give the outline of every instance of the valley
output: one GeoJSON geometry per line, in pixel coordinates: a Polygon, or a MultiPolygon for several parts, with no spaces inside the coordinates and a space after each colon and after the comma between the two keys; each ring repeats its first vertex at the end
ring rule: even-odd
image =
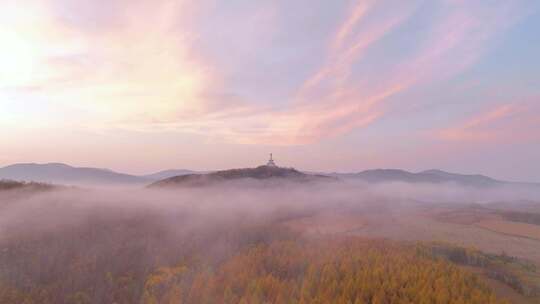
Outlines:
{"type": "MultiPolygon", "coordinates": [[[[187,175],[165,180],[149,187],[122,189],[97,189],[68,187],[32,188],[32,184],[3,182],[27,190],[5,189],[1,191],[0,244],[0,303],[90,303],[114,301],[118,303],[174,303],[181,298],[186,303],[216,302],[235,303],[281,302],[288,299],[294,303],[314,302],[339,296],[344,303],[353,299],[367,303],[391,300],[396,291],[385,285],[371,286],[372,293],[366,293],[366,285],[345,291],[339,277],[310,279],[311,271],[322,272],[329,260],[337,259],[334,263],[350,263],[343,252],[353,245],[352,257],[379,251],[381,267],[387,271],[381,279],[404,284],[388,270],[387,262],[403,268],[397,272],[410,272],[398,264],[407,256],[421,267],[437,267],[442,280],[449,280],[447,284],[460,286],[462,280],[474,280],[469,285],[483,291],[472,299],[469,290],[460,295],[436,289],[433,295],[412,292],[398,297],[415,302],[424,297],[438,303],[446,297],[462,297],[466,303],[496,303],[495,296],[513,303],[538,303],[540,296],[540,242],[537,238],[537,213],[533,213],[535,202],[525,204],[454,202],[457,197],[469,195],[468,191],[443,199],[436,194],[453,185],[373,184],[308,175],[291,169],[255,168],[219,172],[206,175],[187,175]],[[315,288],[320,280],[336,280],[336,289],[315,288]],[[271,261],[266,250],[283,251],[281,260],[271,261]],[[315,284],[310,294],[303,291],[308,284],[315,284]],[[305,256],[300,260],[294,260],[293,255],[305,256]],[[399,187],[408,190],[397,195],[399,187]],[[362,291],[362,300],[354,296],[362,291]],[[321,256],[311,256],[313,249],[321,256]]],[[[376,271],[377,265],[370,262],[357,271],[376,271]]]]}

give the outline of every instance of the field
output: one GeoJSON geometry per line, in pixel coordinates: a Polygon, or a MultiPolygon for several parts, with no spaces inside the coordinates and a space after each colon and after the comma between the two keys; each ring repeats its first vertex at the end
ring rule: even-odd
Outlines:
{"type": "Polygon", "coordinates": [[[330,217],[323,213],[289,221],[286,225],[313,235],[337,235],[341,234],[373,238],[381,238],[405,241],[422,242],[441,242],[474,249],[492,255],[519,259],[534,266],[524,266],[519,263],[497,263],[498,271],[508,274],[526,286],[523,290],[516,290],[516,286],[512,287],[498,279],[487,269],[463,265],[482,276],[499,296],[510,299],[514,303],[539,303],[539,296],[524,296],[523,293],[527,293],[529,288],[536,291],[531,293],[537,294],[540,287],[540,275],[535,269],[540,266],[540,226],[507,220],[506,210],[495,209],[463,204],[444,205],[410,204],[400,207],[379,204],[371,206],[367,204],[358,210],[345,210],[330,217]]]}
{"type": "Polygon", "coordinates": [[[540,241],[537,234],[540,226],[513,222],[502,220],[501,216],[497,215],[496,210],[487,209],[481,212],[477,209],[460,206],[453,207],[443,206],[430,206],[420,205],[397,208],[382,208],[378,205],[371,211],[368,206],[359,211],[346,210],[330,217],[324,214],[320,215],[314,215],[304,218],[291,220],[286,224],[299,229],[304,226],[305,231],[311,233],[340,233],[368,237],[380,237],[398,240],[419,241],[444,241],[467,247],[473,247],[492,254],[500,254],[504,252],[510,255],[530,260],[540,265],[540,241]],[[335,218],[335,222],[328,219],[335,218]]]}
{"type": "Polygon", "coordinates": [[[527,238],[540,241],[540,226],[536,225],[522,223],[518,223],[505,220],[483,220],[476,223],[477,226],[497,233],[520,237],[527,238]]]}

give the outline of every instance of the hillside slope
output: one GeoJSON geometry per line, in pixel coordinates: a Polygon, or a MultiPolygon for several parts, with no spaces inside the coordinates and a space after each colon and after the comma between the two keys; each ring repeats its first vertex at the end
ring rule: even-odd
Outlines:
{"type": "Polygon", "coordinates": [[[8,179],[20,181],[28,181],[74,185],[101,184],[105,185],[126,184],[143,184],[151,181],[146,178],[120,173],[105,169],[74,167],[65,164],[57,163],[38,164],[34,163],[24,163],[22,164],[16,164],[0,168],[0,179],[8,179]]]}
{"type": "Polygon", "coordinates": [[[9,180],[0,180],[0,191],[18,190],[41,191],[46,191],[54,189],[58,187],[50,184],[31,182],[21,182],[9,180]]]}
{"type": "Polygon", "coordinates": [[[300,182],[333,181],[338,179],[322,175],[306,174],[291,168],[286,168],[267,166],[261,166],[254,168],[246,168],[225,170],[204,174],[191,174],[173,177],[161,180],[150,185],[151,188],[159,187],[206,186],[229,181],[247,180],[262,181],[277,182],[281,181],[300,182]]]}
{"type": "Polygon", "coordinates": [[[156,181],[172,177],[191,174],[196,174],[205,173],[207,172],[200,172],[191,170],[183,169],[172,169],[168,170],[165,170],[154,173],[141,176],[143,178],[147,178],[145,179],[156,181]]]}

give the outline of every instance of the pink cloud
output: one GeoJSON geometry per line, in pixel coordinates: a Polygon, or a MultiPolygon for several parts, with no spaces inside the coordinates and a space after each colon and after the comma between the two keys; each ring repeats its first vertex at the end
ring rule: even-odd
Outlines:
{"type": "Polygon", "coordinates": [[[300,88],[295,98],[297,102],[306,102],[307,98],[310,103],[313,98],[320,98],[320,94],[339,94],[339,90],[348,85],[347,80],[351,73],[351,69],[355,62],[359,61],[364,52],[391,31],[408,17],[412,11],[410,7],[406,10],[397,10],[389,16],[375,22],[360,24],[364,16],[368,14],[373,5],[371,1],[359,0],[349,16],[344,20],[332,39],[328,46],[328,54],[326,60],[319,69],[304,82],[300,88]],[[325,92],[320,90],[320,86],[329,87],[330,92],[325,92]]]}
{"type": "Polygon", "coordinates": [[[525,102],[504,104],[494,107],[469,118],[456,125],[450,127],[436,132],[436,137],[445,141],[464,142],[474,142],[478,143],[483,142],[506,143],[511,142],[527,141],[539,137],[540,134],[536,131],[540,129],[540,109],[538,106],[539,98],[534,98],[525,102]]]}
{"type": "Polygon", "coordinates": [[[342,46],[349,37],[355,28],[358,22],[368,13],[369,9],[372,5],[372,1],[358,0],[353,7],[348,17],[342,24],[335,35],[332,44],[331,48],[335,51],[339,51],[342,47],[342,46]]]}
{"type": "MultiPolygon", "coordinates": [[[[168,1],[157,4],[152,1],[121,2],[112,13],[95,6],[92,11],[96,14],[107,13],[108,20],[114,20],[114,26],[94,28],[90,24],[66,22],[40,5],[39,18],[27,18],[17,29],[30,30],[31,42],[39,52],[31,56],[39,59],[35,66],[27,66],[27,70],[35,72],[30,79],[23,74],[16,84],[20,87],[43,88],[40,92],[31,92],[49,97],[51,105],[61,104],[75,108],[85,115],[80,124],[91,129],[122,128],[147,132],[163,131],[186,132],[213,136],[229,142],[290,145],[311,143],[370,125],[385,115],[389,107],[402,105],[385,103],[389,98],[412,88],[417,88],[430,82],[450,77],[469,67],[482,55],[486,42],[502,28],[512,22],[504,13],[510,4],[489,8],[475,6],[469,2],[448,2],[444,15],[434,21],[425,41],[420,42],[416,51],[402,56],[400,64],[352,78],[353,68],[361,61],[370,59],[368,51],[411,18],[416,10],[414,2],[401,3],[397,9],[387,10],[378,18],[368,18],[382,7],[382,2],[358,0],[328,40],[325,57],[321,64],[293,93],[277,106],[254,100],[226,96],[219,92],[227,92],[227,70],[221,70],[194,47],[198,32],[191,22],[190,11],[201,7],[186,1],[168,1]],[[39,26],[29,26],[29,20],[39,20],[39,26]],[[42,39],[40,27],[46,29],[46,39],[42,39]]],[[[274,28],[271,23],[280,18],[268,18],[264,28],[252,27],[250,37],[257,37],[257,33],[274,28]]],[[[76,21],[92,16],[75,16],[76,21]]],[[[271,16],[280,12],[272,11],[271,16]]]]}
{"type": "Polygon", "coordinates": [[[362,83],[350,79],[351,67],[362,58],[366,50],[406,20],[414,10],[414,6],[410,6],[407,10],[399,10],[373,23],[362,23],[363,18],[369,14],[373,6],[370,2],[358,1],[348,18],[343,21],[329,41],[327,58],[319,70],[307,78],[289,104],[283,109],[252,107],[248,103],[239,116],[222,116],[218,119],[201,120],[207,125],[215,125],[225,139],[240,143],[290,145],[311,143],[348,132],[356,128],[364,127],[376,121],[385,114],[385,100],[412,87],[417,87],[433,81],[445,79],[462,71],[474,63],[482,55],[487,41],[509,22],[498,10],[490,8],[488,15],[496,19],[499,25],[495,27],[485,26],[480,16],[486,14],[484,10],[472,7],[467,2],[449,3],[449,12],[434,24],[427,39],[420,45],[418,51],[409,58],[404,58],[403,63],[390,70],[380,70],[375,78],[384,80],[375,85],[369,81],[362,83]]]}

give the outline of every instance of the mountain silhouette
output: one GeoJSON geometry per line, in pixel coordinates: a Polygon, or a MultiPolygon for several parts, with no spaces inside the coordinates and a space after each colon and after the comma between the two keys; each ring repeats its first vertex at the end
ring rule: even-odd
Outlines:
{"type": "Polygon", "coordinates": [[[341,178],[361,180],[371,183],[393,182],[416,183],[455,183],[460,185],[476,187],[488,187],[499,186],[511,183],[498,180],[482,175],[471,175],[451,173],[440,170],[428,170],[416,173],[409,172],[404,170],[394,169],[376,169],[372,170],[368,170],[356,173],[347,173],[343,174],[337,173],[331,175],[341,178]]]}
{"type": "Polygon", "coordinates": [[[9,179],[19,181],[30,181],[48,183],[72,185],[107,185],[130,184],[144,184],[152,181],[148,178],[115,172],[111,170],[94,168],[78,167],[73,167],[65,164],[59,163],[35,164],[37,163],[23,163],[21,164],[16,164],[0,168],[0,179],[9,179]]]}

